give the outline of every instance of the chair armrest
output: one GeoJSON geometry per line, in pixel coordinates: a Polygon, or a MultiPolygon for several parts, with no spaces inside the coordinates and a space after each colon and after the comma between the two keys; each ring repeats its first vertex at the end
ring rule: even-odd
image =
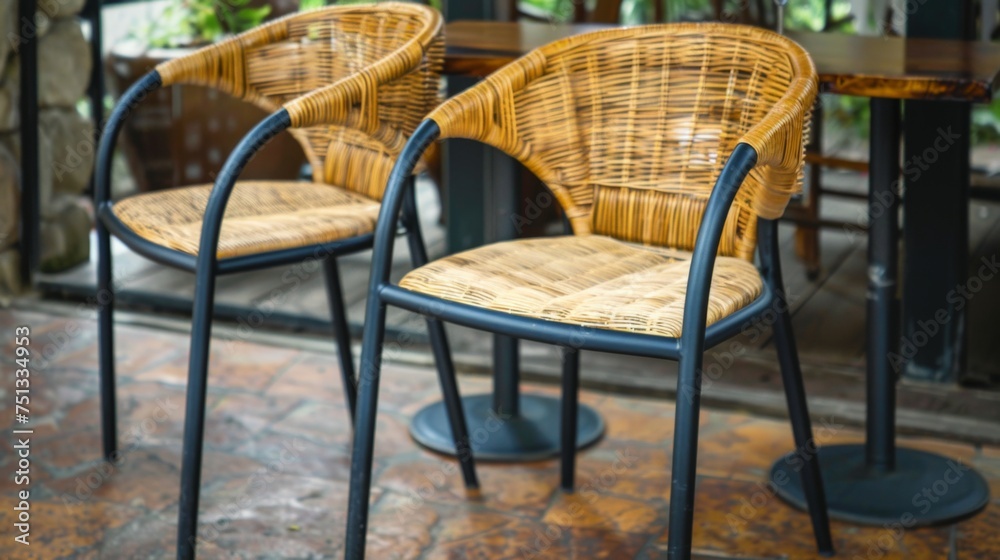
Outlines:
{"type": "MultiPolygon", "coordinates": [[[[814,70],[804,73],[809,76],[793,80],[786,92],[770,109],[760,121],[744,133],[739,142],[752,146],[758,155],[759,172],[768,174],[761,180],[755,181],[759,188],[751,196],[753,209],[761,218],[774,219],[781,217],[790,198],[798,189],[805,156],[805,139],[809,132],[812,111],[818,89],[818,83],[814,70]]],[[[811,59],[804,59],[792,63],[812,65],[811,59]]]]}
{"type": "MultiPolygon", "coordinates": [[[[240,34],[201,48],[188,54],[162,62],[154,68],[160,74],[164,86],[182,83],[210,87],[245,100],[249,93],[245,76],[245,53],[248,48],[268,44],[280,39],[287,35],[286,19],[294,16],[285,16],[240,34]]],[[[257,102],[266,101],[261,99],[252,99],[257,102]]]]}
{"type": "Polygon", "coordinates": [[[111,193],[110,189],[111,163],[117,138],[127,118],[132,111],[148,94],[162,86],[162,79],[157,71],[153,70],[142,77],[126,90],[118,101],[105,124],[102,132],[96,157],[94,192],[95,211],[110,200],[111,193]]]}
{"type": "Polygon", "coordinates": [[[685,298],[681,338],[681,344],[704,344],[703,336],[707,319],[707,309],[715,261],[718,253],[721,238],[730,209],[745,179],[759,161],[759,155],[754,147],[741,141],[734,149],[718,177],[701,220],[691,260],[685,298]]]}
{"type": "Polygon", "coordinates": [[[392,253],[401,211],[407,193],[406,188],[413,188],[414,183],[409,179],[427,148],[441,136],[440,126],[434,121],[426,118],[417,128],[411,136],[400,154],[390,175],[383,197],[374,236],[372,263],[369,294],[369,303],[378,299],[372,296],[388,283],[392,260],[392,253]]]}
{"type": "Polygon", "coordinates": [[[115,142],[125,120],[136,105],[144,99],[147,94],[161,87],[179,83],[187,83],[212,87],[238,97],[245,97],[245,81],[241,79],[243,71],[243,51],[246,47],[273,41],[276,27],[280,19],[250,31],[205,47],[183,56],[160,63],[128,89],[117,102],[104,127],[96,160],[95,187],[95,205],[105,204],[110,198],[110,168],[115,142]]]}
{"type": "Polygon", "coordinates": [[[217,248],[226,206],[240,173],[253,156],[270,140],[279,133],[287,129],[291,124],[287,111],[280,109],[257,124],[240,142],[232,151],[221,170],[210,193],[204,215],[197,259],[197,270],[207,270],[215,266],[217,259],[217,248]]]}

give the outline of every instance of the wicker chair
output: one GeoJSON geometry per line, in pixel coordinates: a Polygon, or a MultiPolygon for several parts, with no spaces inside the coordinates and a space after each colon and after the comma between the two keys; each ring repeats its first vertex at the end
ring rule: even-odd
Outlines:
{"type": "MultiPolygon", "coordinates": [[[[336,257],[371,247],[383,190],[395,160],[419,122],[438,102],[439,79],[443,58],[442,19],[436,10],[412,3],[389,3],[361,6],[332,7],[288,16],[188,55],[160,64],[125,93],[112,113],[100,144],[95,192],[99,259],[98,278],[103,447],[108,459],[117,454],[110,233],[147,258],[196,273],[184,441],[177,557],[194,557],[213,295],[217,275],[319,259],[323,262],[348,408],[353,420],[356,385],[336,257]],[[109,198],[110,162],[115,140],[130,109],[155,88],[180,83],[208,86],[251,102],[273,113],[257,125],[230,154],[214,185],[201,185],[137,195],[113,203],[109,198]],[[301,144],[313,169],[313,182],[235,182],[243,166],[268,140],[287,128],[301,144]]],[[[422,246],[421,233],[412,211],[402,222],[411,245],[422,246]]],[[[439,323],[430,329],[432,338],[444,335],[439,323]]]]}
{"type": "MultiPolygon", "coordinates": [[[[702,351],[739,334],[747,322],[775,313],[774,329],[795,440],[801,450],[810,445],[811,429],[781,276],[775,222],[801,181],[804,140],[818,81],[809,56],[795,43],[767,30],[723,24],[677,24],[602,31],[560,40],[527,55],[435,109],[412,136],[389,180],[377,229],[362,354],[348,518],[347,558],[360,559],[364,553],[381,353],[387,304],[478,329],[563,347],[562,487],[573,488],[579,351],[594,350],[679,360],[679,372],[670,503],[670,559],[689,558],[692,533],[702,351]],[[438,138],[466,138],[492,145],[518,159],[548,185],[567,215],[575,235],[501,242],[444,258],[408,273],[396,286],[388,278],[396,218],[408,196],[406,180],[422,152],[438,138]],[[760,259],[759,269],[752,264],[756,246],[760,259]]],[[[817,544],[822,553],[833,552],[818,463],[809,454],[802,471],[817,544]]],[[[472,450],[465,433],[455,433],[457,452],[467,487],[477,486],[472,450]]],[[[453,390],[444,399],[458,399],[453,390]]]]}

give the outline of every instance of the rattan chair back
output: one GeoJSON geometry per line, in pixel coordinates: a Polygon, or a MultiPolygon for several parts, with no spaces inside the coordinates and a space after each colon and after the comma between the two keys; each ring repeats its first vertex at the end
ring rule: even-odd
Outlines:
{"type": "Polygon", "coordinates": [[[714,183],[736,143],[746,142],[759,153],[758,164],[743,185],[728,220],[719,253],[752,260],[756,239],[756,218],[778,218],[801,182],[804,143],[818,80],[811,59],[798,44],[773,32],[745,26],[708,23],[655,25],[595,32],[558,41],[536,50],[493,74],[485,81],[442,104],[429,116],[441,127],[442,137],[470,138],[497,147],[521,161],[552,189],[577,234],[598,233],[630,242],[693,250],[700,222],[714,183]]]}
{"type": "Polygon", "coordinates": [[[314,180],[345,187],[379,201],[396,156],[422,118],[439,103],[439,79],[444,56],[441,14],[428,7],[412,3],[382,2],[369,5],[334,6],[287,16],[201,50],[201,55],[168,61],[156,66],[164,84],[187,83],[212,87],[255,104],[268,111],[287,108],[293,124],[292,134],[299,140],[314,171],[314,180]]]}

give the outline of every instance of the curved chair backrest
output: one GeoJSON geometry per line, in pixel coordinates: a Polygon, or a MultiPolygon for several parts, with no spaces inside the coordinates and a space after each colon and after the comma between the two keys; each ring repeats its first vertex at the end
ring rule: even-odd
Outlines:
{"type": "Polygon", "coordinates": [[[431,8],[413,3],[384,2],[370,5],[334,6],[287,16],[188,55],[156,66],[164,84],[187,83],[212,87],[255,104],[268,111],[287,108],[293,123],[292,133],[299,140],[313,168],[314,180],[348,188],[379,200],[396,156],[423,117],[439,103],[439,79],[444,56],[441,15],[431,8]],[[351,95],[344,97],[345,84],[351,95]]]}
{"type": "Polygon", "coordinates": [[[758,152],[758,163],[745,182],[728,218],[719,253],[753,259],[757,217],[777,218],[800,185],[806,130],[818,82],[811,59],[799,45],[773,32],[745,26],[709,23],[657,25],[595,32],[558,41],[534,51],[497,72],[473,88],[445,102],[429,116],[440,126],[442,137],[471,138],[499,148],[521,161],[553,190],[577,234],[598,233],[637,243],[691,250],[712,188],[731,151],[740,141],[749,144],[758,152]]]}

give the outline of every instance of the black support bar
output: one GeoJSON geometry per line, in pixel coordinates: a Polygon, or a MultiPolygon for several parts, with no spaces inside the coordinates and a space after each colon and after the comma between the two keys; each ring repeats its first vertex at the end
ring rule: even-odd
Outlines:
{"type": "MultiPolygon", "coordinates": [[[[101,16],[102,0],[88,0],[81,15],[90,25],[90,48],[92,63],[91,75],[87,93],[89,98],[91,115],[95,125],[94,136],[95,146],[99,141],[104,113],[104,99],[105,91],[102,49],[102,25],[101,16]]],[[[93,185],[92,181],[90,188],[92,191],[93,185]]]]}
{"type": "Polygon", "coordinates": [[[20,97],[19,101],[21,152],[21,217],[20,245],[21,253],[21,281],[25,288],[30,288],[39,265],[40,251],[39,161],[38,110],[38,29],[35,22],[37,0],[18,0],[18,29],[20,33],[15,51],[20,58],[20,97]]]}
{"type": "MultiPolygon", "coordinates": [[[[971,113],[970,103],[930,100],[905,101],[904,113],[915,116],[904,121],[904,168],[906,195],[904,202],[904,283],[902,298],[902,357],[906,364],[901,374],[912,379],[950,383],[960,380],[966,369],[966,328],[968,304],[964,297],[955,297],[956,287],[965,288],[968,282],[969,242],[969,204],[971,113]]],[[[972,0],[924,0],[906,18],[906,36],[912,37],[958,40],[971,40],[976,9],[972,0]]]]}
{"type": "Polygon", "coordinates": [[[868,251],[869,268],[867,294],[867,380],[866,457],[868,465],[878,470],[892,470],[895,465],[895,387],[898,375],[893,368],[892,357],[898,353],[899,307],[897,299],[899,186],[898,164],[900,153],[900,101],[874,98],[871,102],[871,117],[869,213],[870,229],[868,251]]]}

